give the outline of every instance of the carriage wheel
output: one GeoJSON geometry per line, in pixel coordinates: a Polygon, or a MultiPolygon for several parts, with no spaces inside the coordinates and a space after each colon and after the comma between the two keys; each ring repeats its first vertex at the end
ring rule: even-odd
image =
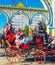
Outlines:
{"type": "Polygon", "coordinates": [[[18,50],[14,50],[14,49],[7,48],[6,50],[6,54],[5,52],[7,60],[11,63],[17,63],[20,59],[19,55],[20,57],[18,50]]]}
{"type": "Polygon", "coordinates": [[[42,64],[45,63],[45,53],[44,52],[40,50],[36,50],[35,54],[34,55],[34,61],[38,63],[38,64],[42,64]]]}

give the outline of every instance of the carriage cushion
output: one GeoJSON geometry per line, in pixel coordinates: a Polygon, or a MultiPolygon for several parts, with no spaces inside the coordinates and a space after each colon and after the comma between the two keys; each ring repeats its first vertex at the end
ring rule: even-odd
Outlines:
{"type": "Polygon", "coordinates": [[[26,49],[30,48],[29,47],[28,44],[23,44],[22,43],[21,48],[26,49]]]}

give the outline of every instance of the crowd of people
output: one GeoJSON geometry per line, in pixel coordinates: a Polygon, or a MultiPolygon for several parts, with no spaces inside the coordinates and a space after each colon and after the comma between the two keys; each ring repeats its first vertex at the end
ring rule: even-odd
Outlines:
{"type": "Polygon", "coordinates": [[[10,47],[10,46],[15,45],[17,46],[17,48],[21,47],[19,46],[23,44],[22,43],[26,44],[30,41],[34,41],[35,42],[37,37],[39,36],[39,37],[43,36],[42,37],[41,41],[44,43],[41,43],[40,45],[41,48],[41,44],[43,45],[44,44],[48,44],[50,40],[52,40],[49,36],[46,31],[46,25],[44,23],[44,25],[40,23],[38,23],[38,27],[37,28],[33,30],[31,29],[29,33],[29,36],[26,35],[25,30],[17,29],[19,30],[15,31],[15,28],[12,27],[12,24],[8,25],[10,24],[6,24],[6,28],[5,26],[6,32],[5,30],[6,34],[1,36],[0,34],[0,38],[1,38],[5,48],[6,44],[10,47]]]}

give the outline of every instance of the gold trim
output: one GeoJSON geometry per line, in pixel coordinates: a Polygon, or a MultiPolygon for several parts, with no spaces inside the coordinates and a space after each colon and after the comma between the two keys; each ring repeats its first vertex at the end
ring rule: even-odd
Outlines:
{"type": "Polygon", "coordinates": [[[0,5],[0,9],[11,9],[18,10],[22,10],[33,11],[43,12],[47,12],[49,11],[41,8],[29,8],[31,9],[27,8],[23,8],[13,7],[7,7],[3,6],[2,8],[0,5]]]}

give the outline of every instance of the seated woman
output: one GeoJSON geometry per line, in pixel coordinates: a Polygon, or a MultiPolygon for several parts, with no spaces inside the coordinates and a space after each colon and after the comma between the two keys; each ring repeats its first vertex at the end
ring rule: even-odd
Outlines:
{"type": "Polygon", "coordinates": [[[33,39],[32,33],[31,31],[30,36],[27,37],[27,36],[24,37],[24,41],[22,47],[22,48],[27,49],[29,48],[29,45],[33,39]]]}
{"type": "Polygon", "coordinates": [[[16,33],[15,35],[11,30],[10,26],[7,24],[6,27],[6,37],[4,37],[4,42],[5,40],[6,44],[8,44],[9,47],[14,44],[15,38],[16,33]]]}
{"type": "Polygon", "coordinates": [[[23,31],[18,30],[16,34],[16,38],[15,41],[17,48],[21,47],[19,46],[23,44],[21,43],[24,43],[24,37],[25,39],[23,31]]]}

